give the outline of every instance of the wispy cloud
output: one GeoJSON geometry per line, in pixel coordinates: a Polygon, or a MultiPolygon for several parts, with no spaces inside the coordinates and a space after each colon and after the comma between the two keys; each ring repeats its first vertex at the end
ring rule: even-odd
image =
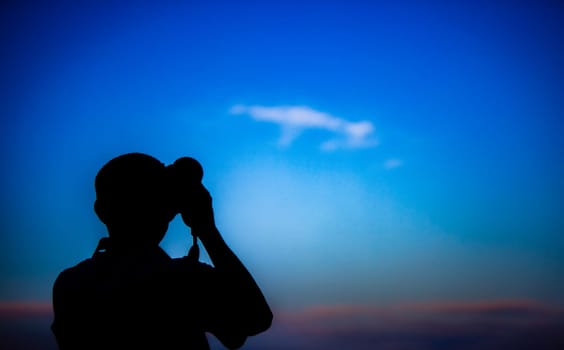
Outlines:
{"type": "Polygon", "coordinates": [[[364,120],[360,121],[351,121],[312,109],[306,106],[276,106],[272,107],[258,106],[235,105],[230,109],[230,113],[236,115],[248,115],[255,120],[278,124],[281,128],[281,136],[278,143],[282,146],[289,146],[304,130],[311,129],[318,129],[325,130],[331,133],[332,137],[321,144],[320,148],[325,151],[331,151],[339,149],[356,149],[376,146],[378,143],[374,133],[374,125],[369,121],[364,120]]]}
{"type": "Polygon", "coordinates": [[[396,158],[392,158],[386,160],[383,165],[384,167],[384,169],[389,170],[397,168],[402,166],[403,165],[403,161],[400,159],[396,158]]]}

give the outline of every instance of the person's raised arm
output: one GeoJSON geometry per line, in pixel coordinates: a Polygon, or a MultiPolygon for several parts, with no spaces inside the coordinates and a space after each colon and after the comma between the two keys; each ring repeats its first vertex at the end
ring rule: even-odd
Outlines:
{"type": "Polygon", "coordinates": [[[189,213],[183,213],[182,217],[185,223],[191,227],[192,231],[202,242],[217,272],[223,278],[228,289],[225,293],[228,297],[230,304],[229,311],[236,314],[231,316],[237,323],[237,328],[244,332],[246,336],[251,336],[265,331],[270,327],[273,315],[264,295],[247,269],[226,243],[222,237],[215,223],[211,196],[202,184],[192,194],[192,203],[188,209],[189,213]]]}

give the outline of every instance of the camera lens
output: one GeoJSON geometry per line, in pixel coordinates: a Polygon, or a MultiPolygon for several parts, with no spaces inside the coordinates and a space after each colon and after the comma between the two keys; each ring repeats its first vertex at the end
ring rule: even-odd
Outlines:
{"type": "Polygon", "coordinates": [[[195,159],[191,157],[181,157],[176,160],[172,165],[174,169],[182,180],[186,181],[195,182],[201,182],[203,177],[203,168],[199,162],[195,159]]]}

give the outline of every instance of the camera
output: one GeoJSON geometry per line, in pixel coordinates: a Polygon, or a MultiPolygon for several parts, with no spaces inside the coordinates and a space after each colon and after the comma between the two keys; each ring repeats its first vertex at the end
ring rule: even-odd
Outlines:
{"type": "Polygon", "coordinates": [[[199,162],[195,159],[191,157],[182,157],[177,159],[174,163],[167,167],[177,176],[179,181],[185,181],[189,183],[201,183],[203,176],[203,168],[199,162]]]}
{"type": "Polygon", "coordinates": [[[166,167],[168,174],[167,179],[170,181],[167,185],[171,204],[175,212],[182,214],[184,220],[186,215],[192,208],[193,210],[195,196],[194,195],[197,188],[202,185],[201,182],[203,178],[203,166],[194,158],[185,156],[178,159],[166,167]]]}

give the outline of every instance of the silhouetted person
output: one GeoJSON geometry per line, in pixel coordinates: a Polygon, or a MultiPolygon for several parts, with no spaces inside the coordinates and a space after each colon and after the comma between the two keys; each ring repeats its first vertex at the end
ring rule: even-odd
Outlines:
{"type": "Polygon", "coordinates": [[[139,153],[129,153],[112,159],[100,169],[95,179],[96,199],[94,204],[95,212],[108,229],[108,236],[101,240],[93,256],[60,273],[53,287],[54,320],[51,328],[61,349],[209,349],[205,332],[213,333],[228,349],[242,347],[247,337],[267,330],[271,325],[272,313],[261,291],[248,271],[224,241],[215,224],[211,196],[201,182],[202,170],[195,160],[184,158],[167,167],[152,156],[139,153]],[[198,261],[197,243],[186,257],[172,259],[159,246],[170,222],[179,212],[191,230],[196,244],[196,236],[203,244],[214,267],[198,261]]]}

